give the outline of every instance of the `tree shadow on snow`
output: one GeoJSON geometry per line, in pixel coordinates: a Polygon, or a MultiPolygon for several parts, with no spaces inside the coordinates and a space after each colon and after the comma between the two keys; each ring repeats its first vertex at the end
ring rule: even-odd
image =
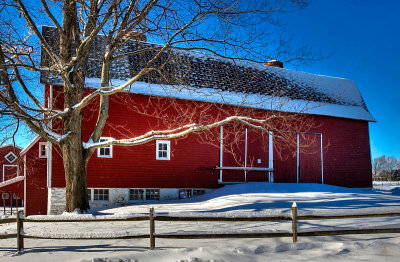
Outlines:
{"type": "Polygon", "coordinates": [[[286,209],[291,208],[293,202],[296,202],[299,209],[315,209],[334,210],[343,209],[341,210],[352,209],[374,208],[383,207],[397,207],[399,206],[398,202],[387,200],[389,201],[382,201],[382,198],[375,198],[367,195],[361,196],[357,194],[352,194],[343,199],[326,198],[310,199],[303,201],[299,198],[293,198],[285,200],[264,201],[262,200],[251,203],[220,208],[211,209],[197,212],[205,213],[222,212],[246,210],[256,212],[264,211],[274,209],[286,209]]]}
{"type": "Polygon", "coordinates": [[[38,247],[30,247],[24,248],[23,252],[20,252],[18,255],[33,253],[41,253],[64,252],[80,252],[84,253],[105,252],[144,252],[149,250],[149,247],[119,246],[108,244],[101,244],[97,245],[84,245],[86,246],[80,245],[53,246],[43,247],[44,246],[38,247]]]}

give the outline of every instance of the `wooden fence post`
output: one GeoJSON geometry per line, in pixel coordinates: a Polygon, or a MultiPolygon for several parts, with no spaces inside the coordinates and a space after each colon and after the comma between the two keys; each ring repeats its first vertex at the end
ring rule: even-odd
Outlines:
{"type": "Polygon", "coordinates": [[[154,212],[154,208],[150,208],[149,218],[150,224],[150,250],[153,250],[155,247],[155,236],[154,238],[155,229],[154,212]]]}
{"type": "Polygon", "coordinates": [[[10,214],[12,217],[13,211],[13,194],[10,190],[9,194],[10,204],[10,214]]]}
{"type": "Polygon", "coordinates": [[[17,251],[20,252],[24,247],[23,230],[23,221],[21,217],[23,216],[22,213],[22,211],[19,211],[19,213],[17,213],[17,251]]]}
{"type": "Polygon", "coordinates": [[[293,202],[292,209],[292,227],[293,241],[294,243],[297,242],[297,206],[296,202],[293,202]]]}

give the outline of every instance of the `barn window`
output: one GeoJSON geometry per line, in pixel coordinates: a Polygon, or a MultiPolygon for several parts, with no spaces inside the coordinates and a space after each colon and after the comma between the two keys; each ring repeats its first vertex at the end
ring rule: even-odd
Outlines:
{"type": "Polygon", "coordinates": [[[17,157],[13,152],[9,152],[5,157],[9,163],[10,163],[14,162],[17,158],[17,157]]]}
{"type": "Polygon", "coordinates": [[[156,159],[159,160],[170,160],[170,141],[161,140],[157,140],[156,143],[156,159]]]}
{"type": "Polygon", "coordinates": [[[92,190],[88,188],[87,190],[88,200],[91,201],[92,201],[92,190]]]}
{"type": "Polygon", "coordinates": [[[192,189],[179,189],[179,199],[184,199],[193,197],[192,196],[192,189]]]}
{"type": "Polygon", "coordinates": [[[98,200],[101,201],[108,201],[109,199],[109,189],[94,189],[93,192],[94,201],[98,200]]]}
{"type": "Polygon", "coordinates": [[[196,196],[205,194],[205,190],[203,189],[193,189],[193,196],[196,196]]]}
{"type": "MultiPolygon", "coordinates": [[[[112,158],[112,145],[107,146],[103,147],[97,149],[97,156],[100,157],[108,158],[112,158]]],[[[99,142],[104,142],[108,140],[110,138],[104,137],[103,137],[99,139],[99,142]]]]}
{"type": "Polygon", "coordinates": [[[47,158],[47,142],[40,142],[39,145],[39,158],[47,158]]]}
{"type": "Polygon", "coordinates": [[[146,200],[160,200],[160,190],[158,189],[146,189],[146,200]]]}
{"type": "Polygon", "coordinates": [[[142,200],[143,202],[144,198],[144,191],[146,190],[142,189],[130,189],[129,192],[129,200],[133,201],[138,200],[142,200]]]}
{"type": "Polygon", "coordinates": [[[9,199],[9,194],[7,193],[2,193],[2,198],[5,199],[9,199]]]}

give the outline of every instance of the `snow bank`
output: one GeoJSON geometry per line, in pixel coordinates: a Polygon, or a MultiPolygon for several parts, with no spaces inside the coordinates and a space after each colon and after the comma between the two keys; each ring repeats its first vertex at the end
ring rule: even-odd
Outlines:
{"type": "MultiPolygon", "coordinates": [[[[198,239],[192,240],[166,239],[156,239],[156,250],[149,251],[149,239],[89,240],[27,239],[25,243],[25,252],[15,253],[15,240],[0,239],[0,261],[96,261],[100,262],[123,261],[144,261],[148,262],[177,261],[258,261],[263,262],[267,260],[280,261],[296,261],[300,258],[309,261],[398,261],[400,254],[400,234],[373,234],[318,237],[299,237],[297,244],[292,242],[291,238],[251,239],[198,239]]],[[[89,214],[79,214],[79,212],[65,213],[59,216],[29,216],[41,219],[45,217],[64,219],[99,218],[132,217],[148,214],[149,208],[154,207],[157,214],[206,216],[261,216],[289,214],[294,200],[298,206],[300,214],[332,214],[337,215],[343,213],[354,214],[376,212],[393,212],[399,210],[400,196],[391,194],[391,190],[355,189],[316,184],[286,184],[248,183],[227,186],[198,197],[176,201],[162,201],[95,211],[89,214]]],[[[149,221],[128,221],[124,222],[108,221],[99,223],[62,223],[58,222],[46,223],[24,223],[24,232],[28,235],[59,237],[74,237],[97,238],[135,236],[149,233],[149,221]]],[[[206,233],[291,232],[291,221],[231,222],[177,222],[155,221],[155,234],[193,234],[206,233]]],[[[400,217],[368,218],[298,221],[298,232],[339,229],[400,227],[400,217]]],[[[15,232],[16,227],[15,223],[0,225],[0,232],[15,232]]]]}

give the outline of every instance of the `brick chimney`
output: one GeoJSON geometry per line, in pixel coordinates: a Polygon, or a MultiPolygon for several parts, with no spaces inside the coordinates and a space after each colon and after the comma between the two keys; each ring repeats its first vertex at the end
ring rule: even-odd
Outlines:
{"type": "Polygon", "coordinates": [[[277,60],[271,60],[267,62],[263,65],[267,66],[271,66],[274,67],[283,68],[283,62],[281,62],[277,60]]]}
{"type": "Polygon", "coordinates": [[[123,36],[126,38],[131,37],[133,39],[139,40],[142,41],[146,41],[147,39],[146,35],[145,35],[142,33],[136,31],[132,31],[127,33],[123,36]]]}

